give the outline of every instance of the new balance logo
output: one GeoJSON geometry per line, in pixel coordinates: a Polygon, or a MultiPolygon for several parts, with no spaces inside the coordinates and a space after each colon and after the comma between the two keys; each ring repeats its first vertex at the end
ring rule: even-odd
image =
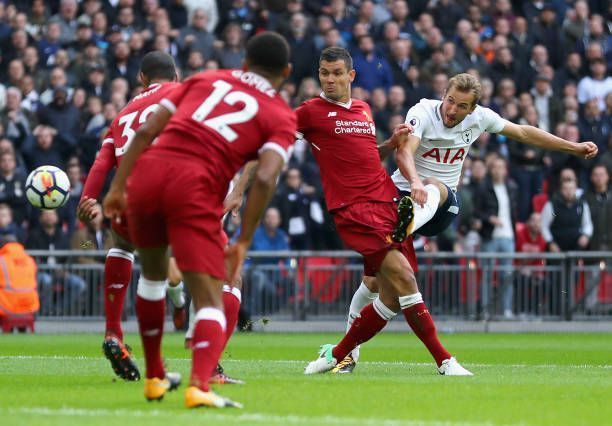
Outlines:
{"type": "Polygon", "coordinates": [[[148,336],[148,337],[157,335],[160,333],[160,329],[154,328],[156,329],[144,330],[142,333],[143,336],[148,336]]]}
{"type": "Polygon", "coordinates": [[[197,349],[202,349],[206,348],[210,346],[210,342],[208,341],[202,341],[204,342],[199,342],[193,345],[192,349],[194,350],[197,349]]]}
{"type": "Polygon", "coordinates": [[[331,111],[333,112],[329,112],[327,117],[330,118],[328,117],[333,117],[337,116],[337,112],[335,111],[331,111]]]}
{"type": "Polygon", "coordinates": [[[124,287],[124,284],[116,283],[109,285],[109,288],[112,289],[120,289],[124,287]]]}

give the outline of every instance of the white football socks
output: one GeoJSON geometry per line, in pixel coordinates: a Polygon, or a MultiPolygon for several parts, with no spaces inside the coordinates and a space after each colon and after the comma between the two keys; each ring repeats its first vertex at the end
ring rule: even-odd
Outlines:
{"type": "Polygon", "coordinates": [[[175,308],[180,308],[184,307],[186,301],[185,296],[183,291],[184,285],[182,281],[176,286],[168,285],[167,293],[173,304],[175,308]]]}
{"type": "MultiPolygon", "coordinates": [[[[378,293],[371,292],[363,281],[354,294],[350,304],[346,330],[349,330],[355,318],[359,317],[360,311],[366,306],[374,301],[378,297],[378,293]]],[[[354,360],[357,361],[359,357],[360,350],[360,346],[356,346],[351,353],[354,360]]]]}

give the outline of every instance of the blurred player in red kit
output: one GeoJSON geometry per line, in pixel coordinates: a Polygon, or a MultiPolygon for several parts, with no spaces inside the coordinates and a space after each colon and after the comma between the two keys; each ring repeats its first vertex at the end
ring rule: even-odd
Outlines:
{"type": "MultiPolygon", "coordinates": [[[[319,63],[319,76],[323,93],[317,98],[307,101],[297,109],[298,135],[311,144],[314,156],[319,165],[328,209],[332,213],[339,235],[348,246],[364,256],[364,275],[376,276],[380,283],[378,296],[361,310],[344,337],[337,345],[323,345],[318,358],[306,367],[305,374],[322,373],[333,369],[358,345],[371,339],[401,310],[408,324],[431,353],[441,373],[449,375],[471,375],[451,355],[439,341],[434,323],[419,291],[414,273],[417,265],[411,238],[398,242],[392,237],[398,222],[398,210],[394,201],[399,195],[393,182],[379,161],[385,150],[393,149],[404,142],[411,130],[410,126],[403,124],[397,127],[381,149],[377,147],[374,124],[369,106],[365,102],[351,99],[350,88],[356,73],[349,52],[342,48],[332,47],[323,50],[319,63]]],[[[412,207],[406,213],[413,217],[412,207]]]]}
{"type": "Polygon", "coordinates": [[[192,371],[190,385],[185,392],[185,405],[190,408],[199,406],[228,407],[241,405],[210,391],[209,384],[211,373],[232,330],[227,330],[222,295],[222,281],[235,282],[259,220],[274,191],[277,178],[288,156],[288,150],[293,143],[296,127],[295,115],[276,91],[290,73],[288,43],[276,33],[263,32],[249,40],[243,70],[227,70],[199,73],[188,79],[160,102],[161,108],[137,131],[131,146],[120,165],[104,203],[105,214],[116,220],[127,207],[130,235],[140,254],[142,271],[138,286],[136,308],[146,360],[145,397],[150,400],[163,398],[166,392],[176,387],[175,378],[166,373],[161,354],[167,269],[167,246],[171,245],[175,259],[194,301],[196,322],[192,340],[192,371]],[[259,160],[244,211],[241,232],[235,244],[224,250],[220,219],[229,182],[244,164],[255,159],[259,160]],[[159,134],[156,144],[143,152],[159,134]]]}
{"type": "MultiPolygon", "coordinates": [[[[91,220],[98,211],[95,206],[109,172],[120,164],[122,158],[132,142],[137,129],[149,119],[157,108],[160,100],[168,95],[177,85],[177,73],[173,59],[170,55],[159,51],[152,51],[144,56],[141,64],[139,77],[143,85],[143,91],[132,100],[126,106],[111,123],[98,155],[87,178],[77,212],[79,219],[85,223],[91,220]]],[[[113,245],[106,256],[104,279],[104,301],[106,326],[103,350],[116,374],[126,380],[140,380],[140,374],[127,346],[123,342],[123,333],[121,325],[121,318],[126,292],[131,279],[134,256],[134,247],[128,235],[127,220],[112,223],[113,245]]],[[[184,315],[184,298],[181,284],[169,291],[178,314],[184,315]]]]}

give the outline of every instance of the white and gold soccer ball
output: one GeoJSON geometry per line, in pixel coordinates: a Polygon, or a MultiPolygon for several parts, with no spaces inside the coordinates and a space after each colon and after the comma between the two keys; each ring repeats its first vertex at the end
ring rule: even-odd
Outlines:
{"type": "Polygon", "coordinates": [[[64,206],[68,200],[70,191],[70,182],[66,173],[57,167],[47,165],[41,166],[32,171],[27,178],[26,183],[26,196],[28,200],[34,207],[47,210],[52,210],[64,206]]]}

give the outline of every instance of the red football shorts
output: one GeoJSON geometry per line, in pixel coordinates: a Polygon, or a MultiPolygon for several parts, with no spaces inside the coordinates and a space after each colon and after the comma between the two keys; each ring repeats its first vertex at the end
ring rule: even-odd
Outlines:
{"type": "Polygon", "coordinates": [[[214,188],[218,187],[218,182],[208,177],[194,161],[170,158],[161,158],[145,154],[136,164],[127,184],[128,207],[127,214],[131,239],[137,248],[149,248],[170,245],[180,271],[205,273],[223,280],[225,273],[224,258],[224,248],[226,241],[222,236],[221,218],[222,214],[222,201],[226,193],[215,195],[214,188]]]}
{"type": "Polygon", "coordinates": [[[112,221],[111,226],[112,230],[120,237],[127,242],[130,243],[131,239],[129,234],[129,230],[127,216],[123,214],[119,223],[114,220],[112,221]]]}
{"type": "Polygon", "coordinates": [[[364,257],[364,275],[369,276],[375,276],[389,250],[397,249],[406,257],[415,273],[418,267],[411,236],[402,243],[392,242],[391,235],[397,223],[397,208],[394,202],[358,202],[332,212],[339,235],[346,245],[358,252],[364,257]]]}

